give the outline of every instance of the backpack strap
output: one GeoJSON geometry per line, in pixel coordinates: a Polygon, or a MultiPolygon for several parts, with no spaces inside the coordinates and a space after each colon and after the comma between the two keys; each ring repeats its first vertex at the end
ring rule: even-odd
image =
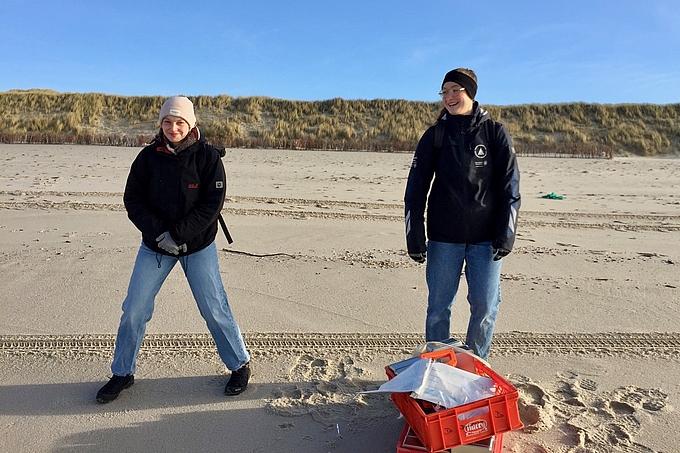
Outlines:
{"type": "Polygon", "coordinates": [[[436,169],[437,164],[441,151],[445,129],[444,123],[439,119],[435,125],[435,133],[432,151],[433,151],[433,160],[434,166],[436,169]]]}
{"type": "Polygon", "coordinates": [[[229,244],[233,243],[233,240],[227,228],[226,222],[224,221],[223,216],[219,213],[218,219],[226,238],[229,244]]]}
{"type": "Polygon", "coordinates": [[[444,133],[444,125],[442,121],[441,120],[436,122],[435,128],[434,147],[441,149],[444,133]]]}
{"type": "Polygon", "coordinates": [[[222,159],[223,158],[226,156],[226,148],[222,146],[212,145],[218,152],[218,153],[222,159]]]}
{"type": "MultiPolygon", "coordinates": [[[[233,240],[229,232],[225,221],[221,213],[220,213],[218,217],[219,222],[223,232],[229,244],[233,243],[233,240]]],[[[220,158],[224,158],[226,154],[226,150],[225,147],[221,146],[214,145],[210,145],[219,153],[220,158]]]]}

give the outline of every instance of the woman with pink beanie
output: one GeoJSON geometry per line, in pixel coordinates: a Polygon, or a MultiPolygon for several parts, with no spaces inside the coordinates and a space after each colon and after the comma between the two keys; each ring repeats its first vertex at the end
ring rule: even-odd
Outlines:
{"type": "Polygon", "coordinates": [[[153,142],[142,150],[132,164],[125,188],[124,203],[129,218],[141,233],[142,240],[133,269],[118,330],[111,370],[114,376],[97,393],[97,401],[105,403],[115,400],[123,390],[133,385],[137,356],[145,333],[146,325],[153,315],[155,298],[168,275],[177,263],[181,265],[201,314],[216,344],[220,358],[231,372],[231,376],[225,387],[225,394],[232,396],[242,393],[247,387],[251,372],[249,365],[250,358],[237,323],[231,311],[221,278],[215,241],[218,220],[226,194],[226,176],[219,152],[202,137],[197,126],[192,102],[187,97],[177,96],[165,100],[159,115],[160,129],[153,142]]]}

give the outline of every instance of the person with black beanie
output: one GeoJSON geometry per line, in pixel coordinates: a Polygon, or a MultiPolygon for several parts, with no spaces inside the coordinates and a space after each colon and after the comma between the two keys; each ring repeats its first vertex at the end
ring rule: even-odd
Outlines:
{"type": "Polygon", "coordinates": [[[444,106],[435,124],[426,131],[419,142],[410,169],[405,195],[405,213],[407,248],[409,256],[418,263],[426,263],[426,278],[429,293],[426,320],[426,341],[441,341],[450,337],[451,309],[457,295],[463,269],[467,283],[470,312],[465,342],[476,355],[486,360],[489,354],[496,318],[501,300],[500,279],[502,259],[512,251],[515,238],[520,202],[518,164],[510,135],[504,125],[491,119],[488,113],[475,101],[478,86],[476,74],[471,69],[457,68],[444,75],[440,93],[444,106]]]}

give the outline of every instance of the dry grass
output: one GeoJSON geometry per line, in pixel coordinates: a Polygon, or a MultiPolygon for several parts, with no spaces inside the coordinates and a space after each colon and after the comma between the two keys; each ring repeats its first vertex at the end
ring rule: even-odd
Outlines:
{"type": "MultiPolygon", "coordinates": [[[[222,95],[192,97],[202,133],[213,143],[229,147],[257,147],[386,151],[413,151],[422,133],[433,123],[440,108],[440,103],[414,102],[399,100],[344,100],[339,98],[316,102],[291,101],[262,97],[234,97],[222,95]]],[[[680,145],[680,104],[660,105],[643,104],[609,105],[572,103],[505,106],[484,106],[494,118],[506,124],[513,137],[518,153],[537,155],[570,155],[582,157],[610,157],[615,154],[632,154],[648,156],[677,153],[680,145]]],[[[157,114],[165,98],[158,96],[121,96],[96,93],[62,93],[46,90],[12,91],[0,93],[0,141],[7,142],[107,144],[125,146],[140,146],[156,134],[157,114]]]]}

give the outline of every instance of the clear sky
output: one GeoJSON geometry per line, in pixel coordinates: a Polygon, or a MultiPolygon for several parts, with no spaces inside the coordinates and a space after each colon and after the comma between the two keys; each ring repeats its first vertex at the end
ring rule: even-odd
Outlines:
{"type": "Polygon", "coordinates": [[[398,99],[435,101],[445,72],[456,67],[471,67],[479,77],[478,101],[488,105],[578,102],[610,104],[629,103],[680,103],[680,0],[527,0],[442,1],[438,0],[319,0],[311,1],[147,0],[0,0],[0,91],[37,88],[68,92],[98,92],[123,95],[198,95],[265,96],[292,100],[359,99],[398,99]]]}

